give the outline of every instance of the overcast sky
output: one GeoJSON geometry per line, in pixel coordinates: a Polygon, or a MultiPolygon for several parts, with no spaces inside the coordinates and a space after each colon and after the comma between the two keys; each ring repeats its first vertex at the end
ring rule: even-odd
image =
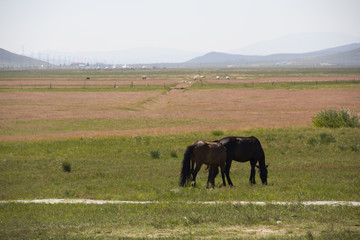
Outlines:
{"type": "Polygon", "coordinates": [[[18,53],[22,53],[24,47],[26,53],[48,50],[63,51],[102,51],[119,50],[143,47],[151,47],[172,48],[199,52],[222,51],[239,48],[258,42],[293,34],[312,32],[336,32],[360,36],[360,0],[354,0],[100,0],[0,0],[0,47],[18,53]]]}

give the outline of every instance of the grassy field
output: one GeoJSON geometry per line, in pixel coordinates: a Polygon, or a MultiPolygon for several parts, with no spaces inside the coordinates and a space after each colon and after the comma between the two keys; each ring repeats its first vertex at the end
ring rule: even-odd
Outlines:
{"type": "Polygon", "coordinates": [[[31,237],[48,238],[137,237],[172,237],[187,238],[210,237],[217,238],[241,236],[246,237],[261,237],[261,229],[269,230],[265,236],[291,237],[305,237],[310,234],[325,239],[330,236],[350,236],[349,239],[360,235],[358,223],[360,211],[359,207],[305,206],[234,206],[230,204],[212,206],[186,205],[190,201],[289,201],[296,202],[314,200],[338,200],[360,201],[359,189],[360,179],[358,175],[360,167],[359,155],[360,141],[360,130],[346,129],[331,130],[308,128],[289,128],[285,129],[254,129],[246,131],[225,132],[224,135],[257,135],[262,142],[269,165],[269,186],[258,184],[252,187],[248,182],[250,168],[248,163],[234,163],[231,172],[235,188],[225,187],[209,190],[205,188],[207,173],[202,171],[199,175],[197,188],[178,188],[178,182],[183,150],[196,139],[215,139],[220,137],[209,133],[196,133],[177,135],[63,140],[55,141],[9,142],[1,143],[1,180],[1,190],[0,196],[2,200],[20,199],[75,198],[121,200],[151,200],[166,201],[162,204],[138,205],[113,205],[95,206],[78,204],[74,206],[70,205],[1,204],[2,211],[1,220],[4,227],[1,234],[5,237],[26,238],[31,237]],[[65,161],[71,164],[71,172],[63,172],[62,165],[65,161]],[[159,151],[160,158],[154,159],[151,155],[151,151],[159,151]],[[214,236],[213,228],[220,229],[214,236]],[[191,219],[187,222],[184,217],[191,219]]]}
{"type": "Polygon", "coordinates": [[[244,83],[230,83],[226,84],[218,83],[197,83],[188,90],[223,89],[258,89],[273,90],[277,89],[298,90],[303,90],[330,89],[334,89],[338,88],[343,89],[352,89],[360,87],[360,80],[353,80],[351,81],[343,81],[339,82],[333,81],[323,81],[315,82],[317,81],[305,82],[272,82],[250,83],[252,82],[244,83]]]}
{"type": "MultiPolygon", "coordinates": [[[[74,93],[83,94],[76,97],[67,89],[60,90],[50,89],[0,89],[1,107],[8,110],[1,113],[0,137],[11,136],[15,139],[0,141],[0,200],[64,198],[69,199],[80,199],[154,201],[160,202],[142,205],[126,204],[85,205],[81,204],[46,204],[0,203],[0,239],[216,239],[360,239],[360,208],[348,206],[306,206],[298,203],[304,201],[360,201],[360,129],[335,129],[315,128],[309,125],[298,124],[288,127],[262,128],[261,122],[256,128],[242,129],[227,129],[225,125],[236,120],[224,114],[225,121],[188,117],[179,110],[190,108],[197,95],[202,114],[207,114],[208,109],[218,109],[202,102],[209,93],[227,95],[230,88],[233,95],[258,91],[262,94],[295,93],[338,93],[333,103],[347,103],[358,111],[358,100],[344,102],[348,93],[354,93],[359,87],[356,77],[360,74],[358,69],[331,69],[257,69],[231,70],[229,75],[252,78],[275,77],[328,77],[356,76],[354,80],[331,81],[307,82],[295,82],[257,83],[243,91],[244,83],[216,83],[196,84],[184,91],[171,93],[160,84],[149,85],[153,90],[149,91],[142,89],[132,90],[96,88],[92,89],[70,88],[74,93]],[[229,135],[246,136],[257,136],[262,143],[269,166],[268,186],[261,185],[257,172],[256,185],[249,185],[250,163],[232,163],[231,176],[235,187],[217,187],[213,189],[206,189],[207,172],[201,171],[198,176],[196,188],[179,188],[178,183],[182,158],[186,147],[198,139],[215,140],[229,135]],[[296,204],[283,206],[275,205],[240,205],[228,203],[211,205],[187,204],[201,201],[288,201],[296,204]],[[97,132],[108,131],[110,136],[104,137],[82,137],[80,133],[86,131],[97,132]],[[11,109],[19,109],[23,104],[32,111],[21,113],[11,109]],[[136,130],[144,128],[153,130],[153,134],[144,134],[136,130]],[[117,136],[114,132],[127,130],[129,136],[117,136]],[[166,116],[168,108],[181,114],[166,116]],[[39,118],[31,118],[30,112],[40,112],[39,118]],[[33,136],[33,140],[18,140],[27,135],[33,136]],[[70,165],[71,172],[63,171],[64,164],[70,165]],[[41,107],[47,104],[52,106],[44,113],[41,107]],[[88,106],[83,103],[81,97],[87,97],[88,106]],[[80,111],[94,115],[75,115],[80,111]],[[102,94],[112,93],[110,100],[102,94]],[[27,100],[23,96],[39,98],[27,100]],[[117,111],[117,116],[106,115],[117,111]],[[71,95],[55,95],[60,92],[71,95]],[[70,107],[76,110],[67,112],[70,107]],[[178,107],[174,102],[183,104],[178,107]]],[[[89,73],[79,72],[48,72],[0,72],[0,79],[35,77],[46,74],[48,78],[82,78],[89,73]]],[[[152,72],[148,70],[146,74],[164,81],[175,76],[179,82],[199,73],[188,70],[169,70],[152,72]]],[[[137,70],[126,72],[120,77],[127,81],[137,78],[145,73],[137,70]]],[[[120,72],[93,72],[98,77],[113,77],[120,72]]],[[[228,70],[206,70],[208,74],[226,74],[228,70]]],[[[253,95],[252,100],[261,99],[267,96],[253,95]]],[[[221,107],[223,111],[232,112],[234,108],[221,107]]],[[[294,106],[300,109],[309,104],[305,100],[304,105],[294,106]]],[[[281,121],[288,121],[289,113],[281,121]]],[[[221,183],[218,176],[216,183],[221,183]]]]}

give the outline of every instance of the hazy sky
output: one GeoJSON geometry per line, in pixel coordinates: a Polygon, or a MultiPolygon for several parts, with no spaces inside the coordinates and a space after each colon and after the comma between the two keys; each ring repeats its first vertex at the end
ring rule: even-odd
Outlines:
{"type": "Polygon", "coordinates": [[[21,54],[24,46],[25,54],[45,50],[68,51],[98,51],[119,50],[143,47],[153,47],[172,48],[199,52],[222,51],[243,47],[258,42],[292,34],[311,32],[337,32],[360,36],[360,0],[354,0],[100,0],[0,0],[0,47],[21,54]]]}

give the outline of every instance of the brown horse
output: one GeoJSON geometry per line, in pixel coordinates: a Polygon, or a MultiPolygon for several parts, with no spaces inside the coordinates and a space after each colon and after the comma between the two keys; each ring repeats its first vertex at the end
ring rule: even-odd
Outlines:
{"type": "Polygon", "coordinates": [[[220,167],[224,186],[226,185],[225,181],[225,177],[224,170],[225,172],[226,154],[226,149],[221,143],[217,142],[200,141],[196,141],[193,145],[188,146],[184,154],[184,158],[182,162],[182,168],[181,172],[179,185],[182,187],[186,186],[190,182],[191,174],[193,175],[192,181],[194,181],[194,185],[196,185],[196,177],[203,164],[205,164],[213,168],[209,172],[207,187],[211,184],[213,188],[215,184],[215,178],[218,172],[218,167],[220,167]],[[196,165],[194,170],[195,163],[196,165]]]}

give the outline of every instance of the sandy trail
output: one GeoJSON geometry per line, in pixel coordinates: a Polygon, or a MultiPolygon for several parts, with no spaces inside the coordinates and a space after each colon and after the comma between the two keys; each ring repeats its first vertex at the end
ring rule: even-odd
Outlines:
{"type": "MultiPolygon", "coordinates": [[[[187,204],[194,204],[211,205],[222,204],[245,205],[258,205],[262,206],[269,205],[295,205],[299,204],[308,206],[313,205],[324,206],[353,206],[360,207],[360,202],[352,201],[314,201],[294,202],[274,201],[270,202],[256,201],[199,201],[201,202],[195,201],[197,202],[187,202],[187,204]]],[[[165,201],[131,201],[109,200],[103,200],[81,199],[35,199],[33,200],[6,200],[0,201],[1,204],[8,203],[22,203],[27,204],[31,203],[38,204],[93,204],[97,205],[108,204],[168,204],[171,202],[165,201]]]]}

